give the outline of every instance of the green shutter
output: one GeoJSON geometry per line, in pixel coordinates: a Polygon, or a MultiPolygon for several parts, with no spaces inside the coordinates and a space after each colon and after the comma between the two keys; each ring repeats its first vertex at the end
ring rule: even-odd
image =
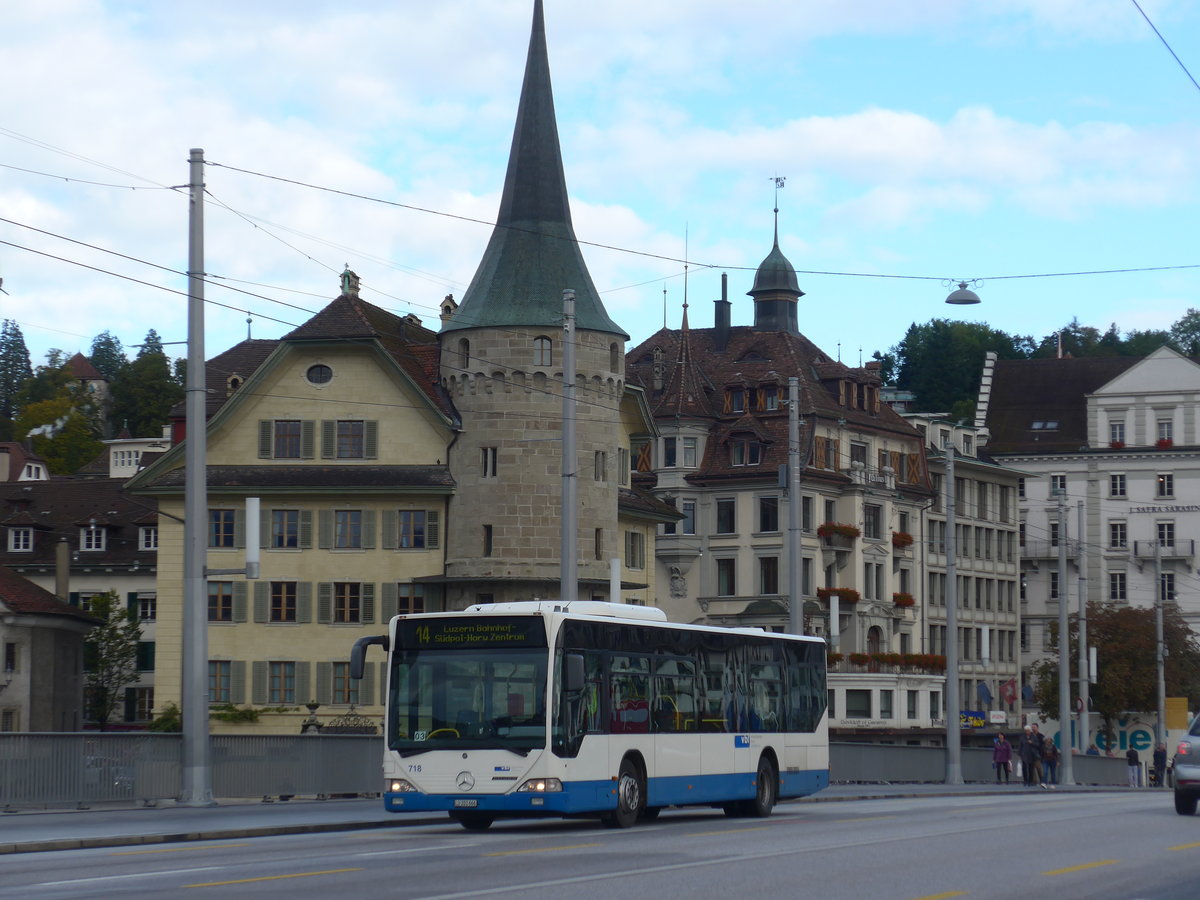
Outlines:
{"type": "Polygon", "coordinates": [[[365,508],[362,512],[362,522],[361,543],[362,549],[374,549],[376,545],[376,523],[377,511],[365,508]]]}
{"type": "Polygon", "coordinates": [[[301,704],[307,703],[312,697],[312,689],[310,673],[311,665],[308,661],[297,661],[295,665],[295,694],[294,699],[296,703],[301,704]]]}
{"type": "Polygon", "coordinates": [[[364,424],[364,458],[371,459],[376,459],[378,456],[378,422],[373,420],[367,420],[364,424]]]}
{"type": "Polygon", "coordinates": [[[313,520],[312,511],[307,509],[301,509],[299,519],[299,549],[312,549],[313,543],[313,520]]]}
{"type": "Polygon", "coordinates": [[[314,454],[314,444],[315,420],[302,420],[301,425],[301,457],[307,459],[313,458],[314,454]]]}
{"type": "Polygon", "coordinates": [[[247,621],[247,598],[248,586],[245,581],[235,581],[233,584],[233,610],[232,608],[233,620],[236,623],[243,623],[247,621]]]}
{"type": "Polygon", "coordinates": [[[297,622],[303,624],[307,624],[312,622],[312,596],[311,583],[306,581],[297,583],[297,622]]]}
{"type": "Polygon", "coordinates": [[[322,420],[320,424],[321,436],[321,457],[327,459],[331,459],[336,457],[336,421],[322,420]]]}
{"type": "Polygon", "coordinates": [[[274,424],[272,420],[260,420],[259,427],[258,458],[272,458],[273,454],[273,440],[274,424]]]}
{"type": "Polygon", "coordinates": [[[330,624],[332,621],[332,608],[333,586],[331,582],[321,582],[318,584],[317,615],[317,622],[321,624],[330,624]]]}
{"type": "Polygon", "coordinates": [[[317,679],[315,695],[316,701],[322,705],[329,705],[332,701],[332,691],[333,663],[318,661],[316,665],[316,675],[317,679]]]}
{"type": "Polygon", "coordinates": [[[440,546],[440,513],[435,510],[428,510],[426,517],[426,549],[438,549],[440,546]]]}
{"type": "Polygon", "coordinates": [[[245,661],[231,661],[230,666],[230,700],[232,704],[245,704],[246,690],[246,666],[245,661]]]}
{"type": "Polygon", "coordinates": [[[73,606],[80,607],[80,593],[76,591],[77,592],[69,592],[68,599],[69,604],[73,606]]]}
{"type": "Polygon", "coordinates": [[[363,677],[359,685],[358,695],[358,702],[361,704],[373,704],[374,682],[374,666],[364,666],[363,677]]]}
{"type": "Polygon", "coordinates": [[[398,595],[397,584],[394,582],[385,582],[382,584],[381,597],[381,622],[388,623],[397,614],[398,604],[398,595]]]}
{"type": "Polygon", "coordinates": [[[273,510],[264,507],[260,511],[260,523],[259,532],[260,538],[259,545],[260,549],[268,548],[271,544],[272,533],[271,532],[271,526],[273,515],[273,510]]]}
{"type": "Polygon", "coordinates": [[[139,608],[138,599],[139,601],[139,594],[135,591],[127,592],[127,608],[134,616],[136,619],[136,614],[139,608]]]}
{"type": "Polygon", "coordinates": [[[375,621],[375,583],[363,583],[361,586],[361,622],[364,624],[373,624],[375,621]]]}
{"type": "Polygon", "coordinates": [[[256,623],[266,623],[269,619],[269,597],[270,583],[265,581],[256,581],[254,585],[253,618],[256,623]]]}
{"type": "Polygon", "coordinates": [[[333,511],[328,509],[321,509],[318,513],[318,547],[322,549],[331,549],[333,541],[333,511]]]}
{"type": "Polygon", "coordinates": [[[387,699],[387,662],[379,662],[377,665],[380,673],[379,686],[379,705],[386,705],[387,699]]]}
{"type": "Polygon", "coordinates": [[[151,641],[139,641],[137,645],[136,654],[136,667],[139,672],[153,672],[155,664],[155,642],[151,641]]]}
{"type": "Polygon", "coordinates": [[[383,520],[383,527],[382,546],[384,549],[395,550],[397,546],[398,520],[398,512],[393,509],[391,510],[384,510],[382,514],[383,520]]]}
{"type": "Polygon", "coordinates": [[[245,509],[240,507],[234,509],[234,548],[245,548],[246,540],[245,532],[246,528],[245,517],[245,509]]]}
{"type": "Polygon", "coordinates": [[[251,703],[258,705],[268,704],[268,664],[264,661],[252,661],[251,703]]]}

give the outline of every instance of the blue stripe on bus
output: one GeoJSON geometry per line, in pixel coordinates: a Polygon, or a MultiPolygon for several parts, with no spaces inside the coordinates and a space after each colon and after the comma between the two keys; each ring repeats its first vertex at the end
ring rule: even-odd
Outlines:
{"type": "MultiPolygon", "coordinates": [[[[616,808],[616,784],[611,780],[580,782],[565,782],[560,793],[460,794],[384,793],[385,809],[394,812],[423,811],[460,811],[491,812],[500,815],[518,813],[540,813],[564,815],[612,810],[616,808]],[[464,807],[454,805],[463,801],[474,801],[476,806],[464,807]]],[[[755,778],[753,772],[702,776],[675,776],[652,778],[647,786],[649,806],[702,805],[754,798],[755,778]]],[[[828,786],[829,778],[826,769],[782,773],[779,794],[781,798],[807,796],[828,786]]]]}

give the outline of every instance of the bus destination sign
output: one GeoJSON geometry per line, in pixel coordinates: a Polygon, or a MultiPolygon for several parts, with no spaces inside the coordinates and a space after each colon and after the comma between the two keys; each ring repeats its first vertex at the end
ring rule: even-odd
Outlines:
{"type": "Polygon", "coordinates": [[[398,624],[398,643],[407,649],[522,648],[547,646],[543,619],[537,616],[521,617],[507,617],[488,616],[471,619],[461,618],[408,619],[398,624]]]}

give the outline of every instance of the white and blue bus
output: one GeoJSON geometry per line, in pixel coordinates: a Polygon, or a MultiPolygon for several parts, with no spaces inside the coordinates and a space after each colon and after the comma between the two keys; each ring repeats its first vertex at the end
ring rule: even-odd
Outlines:
{"type": "Polygon", "coordinates": [[[383,795],[386,809],[396,812],[443,810],[468,829],[487,829],[496,818],[530,816],[598,816],[614,827],[628,827],[668,806],[711,805],[733,816],[768,816],[778,799],[813,794],[829,784],[825,643],[819,638],[771,633],[759,629],[710,627],[669,623],[658,609],[588,601],[566,604],[538,601],[474,606],[464,611],[400,616],[391,621],[388,635],[360,639],[351,656],[351,677],[361,677],[367,646],[378,643],[388,652],[383,795]]]}

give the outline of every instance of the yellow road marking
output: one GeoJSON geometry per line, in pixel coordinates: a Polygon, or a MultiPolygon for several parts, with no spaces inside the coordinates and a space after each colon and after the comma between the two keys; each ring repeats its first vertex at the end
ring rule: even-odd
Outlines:
{"type": "Polygon", "coordinates": [[[1168,849],[1172,851],[1177,851],[1191,849],[1200,848],[1200,843],[1191,843],[1169,847],[1168,849]]]}
{"type": "Polygon", "coordinates": [[[114,852],[110,854],[116,856],[129,855],[183,852],[188,851],[207,850],[226,849],[250,846],[248,843],[237,843],[235,844],[213,845],[191,845],[182,847],[114,852]]]}
{"type": "Polygon", "coordinates": [[[536,848],[519,850],[495,852],[484,854],[485,857],[496,857],[523,854],[553,852],[602,846],[598,843],[589,843],[587,844],[582,844],[543,848],[536,848]]]}
{"type": "Polygon", "coordinates": [[[361,871],[361,867],[348,868],[271,876],[267,876],[225,881],[184,885],[185,888],[196,888],[224,886],[293,878],[346,873],[356,871],[361,871]]]}
{"type": "Polygon", "coordinates": [[[1071,873],[1114,864],[1118,862],[1117,860],[1103,860],[1044,872],[1043,875],[1052,876],[1071,873]]]}
{"type": "Polygon", "coordinates": [[[765,830],[770,826],[759,826],[755,827],[749,827],[714,831],[699,833],[693,835],[697,837],[706,836],[719,836],[761,830],[765,830]]]}
{"type": "Polygon", "coordinates": [[[965,891],[951,891],[932,895],[928,895],[919,898],[915,898],[915,900],[947,900],[954,897],[964,896],[969,892],[965,891]]]}

